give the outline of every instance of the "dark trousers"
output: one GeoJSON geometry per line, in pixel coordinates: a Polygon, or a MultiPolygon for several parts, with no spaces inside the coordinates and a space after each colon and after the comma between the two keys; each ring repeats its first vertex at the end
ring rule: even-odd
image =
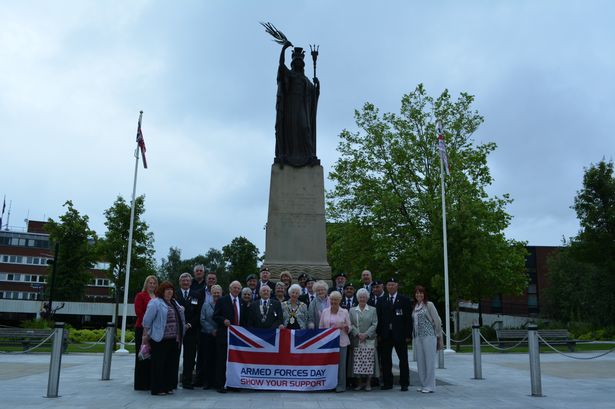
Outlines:
{"type": "Polygon", "coordinates": [[[137,357],[142,344],[143,327],[135,328],[135,359],[134,382],[134,390],[150,390],[150,374],[151,370],[150,365],[150,359],[145,360],[141,360],[137,357]]]}
{"type": "Polygon", "coordinates": [[[194,331],[193,329],[189,329],[186,333],[183,340],[183,366],[181,379],[182,385],[192,385],[193,381],[193,371],[195,366],[195,362],[198,344],[198,332],[194,331]]]}
{"type": "Polygon", "coordinates": [[[168,392],[176,388],[177,384],[179,360],[179,346],[176,339],[164,339],[159,342],[150,339],[151,353],[151,393],[155,394],[168,392]]]}
{"type": "Polygon", "coordinates": [[[216,355],[217,353],[216,362],[216,383],[218,388],[224,388],[226,383],[226,372],[227,350],[227,337],[225,332],[221,331],[216,338],[216,355]]]}
{"type": "Polygon", "coordinates": [[[407,344],[405,341],[383,340],[381,344],[382,350],[382,357],[381,357],[383,377],[383,386],[388,387],[393,385],[392,362],[392,350],[394,348],[399,358],[400,380],[400,386],[409,386],[409,369],[407,344]]]}
{"type": "Polygon", "coordinates": [[[199,357],[202,357],[203,379],[203,384],[213,388],[221,387],[219,386],[216,379],[217,357],[218,353],[217,352],[216,337],[210,334],[200,333],[200,352],[199,357]]]}
{"type": "Polygon", "coordinates": [[[199,329],[195,329],[198,333],[197,338],[196,336],[197,341],[196,352],[196,376],[194,380],[194,384],[201,386],[205,383],[206,374],[204,370],[204,353],[202,343],[202,334],[199,329]]]}

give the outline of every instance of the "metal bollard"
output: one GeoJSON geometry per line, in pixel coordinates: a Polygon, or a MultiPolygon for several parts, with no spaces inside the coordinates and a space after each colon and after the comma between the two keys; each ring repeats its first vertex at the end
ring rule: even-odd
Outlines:
{"type": "Polygon", "coordinates": [[[472,343],[473,347],[474,367],[474,379],[478,380],[482,380],[482,367],[481,358],[480,335],[480,326],[475,324],[472,327],[472,343]]]}
{"type": "Polygon", "coordinates": [[[109,380],[110,378],[111,364],[114,344],[115,338],[115,323],[111,322],[107,323],[105,345],[104,356],[103,360],[102,375],[101,380],[109,380]]]}
{"type": "Polygon", "coordinates": [[[438,351],[438,369],[445,369],[444,362],[444,348],[443,348],[438,351]]]}
{"type": "Polygon", "coordinates": [[[528,324],[528,340],[530,368],[531,384],[531,396],[542,397],[541,375],[540,364],[540,349],[538,340],[537,327],[535,324],[528,324]]]}
{"type": "Polygon", "coordinates": [[[58,397],[58,393],[62,354],[64,333],[64,322],[56,322],[51,355],[50,364],[47,393],[47,398],[54,398],[58,397]]]}

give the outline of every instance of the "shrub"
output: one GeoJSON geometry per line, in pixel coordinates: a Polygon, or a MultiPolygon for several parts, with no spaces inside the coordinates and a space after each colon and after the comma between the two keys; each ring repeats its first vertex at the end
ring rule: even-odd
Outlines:
{"type": "Polygon", "coordinates": [[[33,320],[29,320],[21,322],[20,326],[21,328],[36,329],[50,329],[51,327],[49,321],[42,319],[35,319],[33,320]]]}

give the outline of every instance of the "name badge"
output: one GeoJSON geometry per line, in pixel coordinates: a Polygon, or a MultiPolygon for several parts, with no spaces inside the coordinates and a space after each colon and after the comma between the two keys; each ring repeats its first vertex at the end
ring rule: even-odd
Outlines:
{"type": "Polygon", "coordinates": [[[403,310],[401,309],[396,309],[395,311],[395,315],[398,316],[403,316],[403,310]]]}
{"type": "Polygon", "coordinates": [[[198,304],[198,300],[196,299],[192,299],[191,302],[192,305],[196,305],[198,304]]]}

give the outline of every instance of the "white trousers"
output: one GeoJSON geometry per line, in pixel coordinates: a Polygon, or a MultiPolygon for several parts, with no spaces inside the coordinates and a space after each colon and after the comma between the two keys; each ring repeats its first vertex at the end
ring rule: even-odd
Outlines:
{"type": "Polygon", "coordinates": [[[426,389],[433,391],[435,391],[436,384],[435,377],[435,371],[437,355],[436,340],[436,336],[427,336],[425,337],[415,337],[413,340],[414,348],[416,352],[416,356],[418,375],[421,386],[426,389]]]}

